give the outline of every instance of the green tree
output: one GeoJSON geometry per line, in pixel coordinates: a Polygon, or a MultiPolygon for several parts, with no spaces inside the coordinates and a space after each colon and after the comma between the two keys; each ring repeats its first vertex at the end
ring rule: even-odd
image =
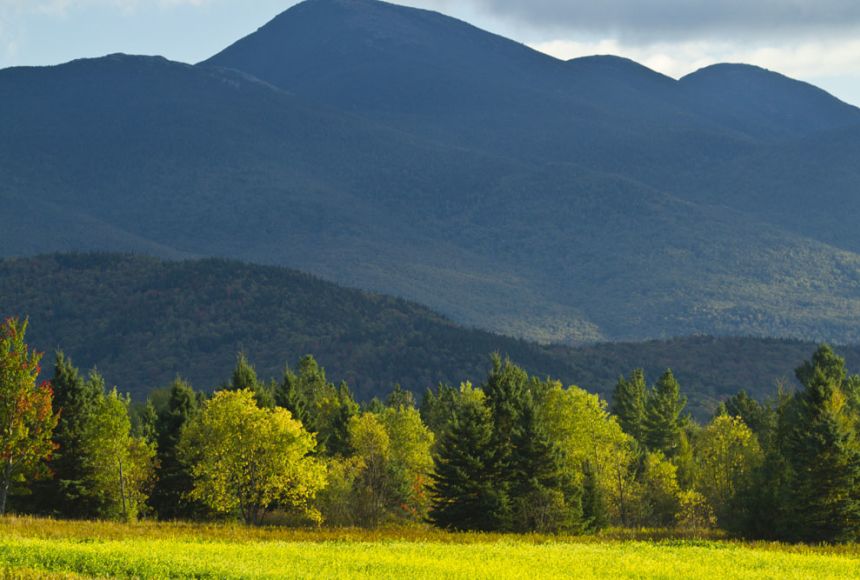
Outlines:
{"type": "Polygon", "coordinates": [[[433,468],[433,462],[431,451],[434,441],[434,435],[423,423],[417,409],[413,406],[398,405],[387,409],[379,416],[388,436],[390,444],[390,471],[393,481],[392,490],[399,515],[414,520],[425,520],[429,506],[428,488],[433,468]]]}
{"type": "Polygon", "coordinates": [[[179,457],[190,466],[194,483],[189,498],[203,503],[216,513],[240,515],[246,523],[259,524],[274,505],[290,510],[297,510],[308,517],[319,520],[319,515],[310,503],[326,481],[325,464],[311,456],[316,444],[314,436],[306,431],[299,422],[293,419],[289,411],[281,408],[259,408],[253,391],[246,389],[238,391],[221,391],[216,393],[187,424],[181,435],[178,449],[179,457]]]}
{"type": "Polygon", "coordinates": [[[559,448],[550,434],[539,421],[536,405],[528,400],[520,412],[519,424],[513,435],[513,448],[510,461],[510,495],[512,503],[514,529],[518,531],[553,532],[572,529],[579,525],[582,519],[581,488],[574,478],[566,478],[563,467],[563,459],[559,448]]]}
{"type": "Polygon", "coordinates": [[[725,401],[723,407],[725,414],[731,417],[739,417],[760,439],[764,434],[765,436],[776,428],[776,416],[772,409],[750,397],[746,391],[743,390],[725,401]]]}
{"type": "Polygon", "coordinates": [[[817,350],[811,360],[797,369],[796,374],[803,387],[796,395],[788,412],[783,415],[784,423],[781,427],[784,453],[791,468],[789,528],[796,538],[807,541],[853,541],[860,537],[860,449],[857,437],[857,417],[851,412],[843,386],[847,378],[843,359],[835,354],[826,344],[817,350]]]}
{"type": "Polygon", "coordinates": [[[289,367],[285,370],[283,379],[275,394],[276,404],[290,411],[295,419],[299,420],[308,431],[315,432],[319,429],[315,420],[320,400],[330,394],[334,387],[327,381],[325,371],[310,354],[300,358],[296,372],[289,367]]]}
{"type": "Polygon", "coordinates": [[[143,438],[134,436],[129,415],[130,399],[120,396],[115,388],[101,396],[85,426],[83,436],[83,453],[88,493],[98,501],[100,517],[134,522],[145,506],[154,478],[155,448],[143,438]]]}
{"type": "Polygon", "coordinates": [[[336,389],[333,385],[326,390],[326,394],[318,399],[314,410],[318,441],[321,450],[330,456],[346,457],[351,451],[349,436],[349,426],[351,419],[359,413],[359,406],[355,401],[347,384],[343,381],[336,389]]]}
{"type": "Polygon", "coordinates": [[[699,435],[696,442],[695,456],[697,465],[696,478],[696,489],[702,493],[716,512],[719,519],[724,522],[735,513],[735,498],[738,490],[747,486],[753,473],[762,462],[762,453],[755,434],[740,418],[723,415],[715,418],[699,435]]]}
{"type": "Polygon", "coordinates": [[[288,367],[285,371],[283,380],[274,393],[276,404],[288,410],[302,423],[306,430],[317,434],[317,452],[324,455],[344,457],[349,454],[348,426],[351,418],[358,413],[359,406],[355,401],[346,383],[336,386],[327,380],[325,371],[312,356],[308,355],[300,359],[296,372],[288,367]]]}
{"type": "Polygon", "coordinates": [[[183,428],[194,416],[198,409],[198,397],[193,388],[183,380],[178,378],[170,385],[168,403],[157,412],[155,422],[158,464],[157,479],[149,504],[154,508],[159,519],[164,520],[191,518],[198,516],[203,510],[203,506],[196,502],[189,501],[188,497],[193,487],[193,481],[189,467],[182,463],[177,454],[177,449],[183,428]]]}
{"type": "Polygon", "coordinates": [[[618,379],[613,393],[612,406],[612,413],[617,417],[622,430],[640,443],[644,443],[645,406],[648,392],[643,369],[635,369],[628,381],[623,375],[618,379]]]}
{"type": "Polygon", "coordinates": [[[482,396],[458,396],[455,400],[449,426],[444,429],[435,462],[430,519],[438,526],[446,529],[488,531],[499,529],[502,524],[498,515],[507,511],[502,504],[507,501],[507,497],[499,491],[496,485],[497,468],[495,464],[496,456],[493,447],[493,433],[492,416],[483,399],[482,391],[476,390],[482,396]]]}
{"type": "Polygon", "coordinates": [[[256,371],[249,361],[244,353],[240,353],[237,357],[237,362],[226,390],[238,391],[249,390],[253,392],[258,405],[265,408],[271,408],[275,406],[275,387],[264,383],[259,380],[256,371]]]}
{"type": "Polygon", "coordinates": [[[360,462],[360,470],[355,482],[355,490],[357,519],[361,525],[368,527],[376,527],[384,520],[393,506],[391,502],[393,481],[389,471],[391,458],[391,442],[390,437],[378,414],[368,412],[352,418],[349,425],[350,442],[356,457],[360,462]]]}
{"type": "Polygon", "coordinates": [[[40,513],[67,518],[82,518],[97,517],[99,509],[98,499],[89,488],[89,472],[86,463],[86,430],[98,408],[104,392],[104,385],[100,375],[94,372],[85,380],[69,358],[59,351],[55,355],[54,373],[51,382],[54,392],[53,404],[55,413],[60,417],[54,433],[54,439],[57,449],[49,464],[54,477],[40,485],[37,491],[37,508],[40,513]]]}
{"type": "Polygon", "coordinates": [[[680,387],[671,370],[667,370],[661,377],[649,394],[646,402],[644,426],[644,439],[649,450],[661,452],[670,458],[674,457],[678,451],[683,420],[682,414],[686,404],[686,398],[681,396],[680,387]]]}
{"type": "Polygon", "coordinates": [[[513,529],[513,514],[510,510],[512,503],[510,499],[517,471],[515,453],[516,440],[522,425],[524,408],[528,405],[529,378],[525,371],[507,359],[503,361],[499,355],[493,355],[492,367],[483,388],[486,398],[486,403],[491,412],[493,428],[493,437],[492,448],[495,454],[493,463],[498,470],[496,483],[497,491],[506,500],[498,502],[498,507],[507,511],[495,515],[504,529],[513,529]]]}
{"type": "Polygon", "coordinates": [[[52,391],[49,383],[37,383],[41,371],[39,365],[42,355],[30,349],[25,341],[27,321],[21,323],[14,319],[8,319],[0,328],[0,516],[5,515],[10,487],[14,479],[33,475],[50,457],[55,447],[51,438],[58,419],[52,408],[52,391]]]}
{"type": "Polygon", "coordinates": [[[646,523],[653,526],[666,527],[674,524],[679,508],[679,499],[681,492],[677,479],[677,467],[669,461],[659,452],[649,452],[645,458],[642,479],[642,498],[644,505],[640,512],[645,518],[646,523]]]}
{"type": "MultiPolygon", "coordinates": [[[[603,498],[607,512],[618,523],[626,523],[631,517],[632,487],[636,454],[635,441],[621,429],[616,419],[608,413],[606,403],[597,396],[574,386],[565,389],[559,382],[549,382],[540,389],[543,393],[539,407],[540,421],[546,433],[550,435],[560,451],[565,484],[572,491],[593,484],[595,492],[603,498]]],[[[583,496],[584,517],[599,520],[603,517],[596,513],[588,513],[588,499],[583,496]]],[[[575,510],[575,497],[569,497],[571,508],[575,510]]]]}

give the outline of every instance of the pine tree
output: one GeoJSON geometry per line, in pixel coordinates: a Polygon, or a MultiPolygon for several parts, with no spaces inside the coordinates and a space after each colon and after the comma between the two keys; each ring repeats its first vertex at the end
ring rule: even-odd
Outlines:
{"type": "Polygon", "coordinates": [[[497,472],[493,444],[493,428],[491,414],[483,403],[473,400],[465,400],[455,409],[450,425],[444,432],[435,461],[435,474],[432,488],[433,502],[429,518],[438,526],[449,529],[485,531],[497,530],[501,525],[497,515],[507,512],[505,495],[498,490],[496,483],[497,472]]]}
{"type": "Polygon", "coordinates": [[[797,539],[816,542],[827,541],[854,541],[860,537],[860,443],[857,438],[856,419],[849,410],[843,384],[846,380],[844,361],[825,345],[814,354],[813,359],[797,369],[796,374],[804,388],[796,395],[789,412],[784,415],[786,423],[782,428],[784,453],[792,469],[789,502],[790,529],[797,539]]]}
{"type": "Polygon", "coordinates": [[[178,377],[171,385],[166,407],[156,414],[156,432],[158,467],[158,477],[149,503],[154,508],[159,519],[166,520],[194,518],[202,513],[202,506],[187,500],[187,495],[192,491],[193,481],[189,468],[180,461],[177,455],[177,448],[182,429],[197,412],[198,399],[193,387],[178,377]]]}
{"type": "Polygon", "coordinates": [[[678,451],[680,443],[680,434],[683,423],[682,413],[686,405],[686,398],[681,396],[680,387],[670,368],[663,374],[649,394],[646,402],[643,429],[644,439],[647,446],[651,451],[659,451],[670,458],[674,457],[678,451]]]}
{"type": "Polygon", "coordinates": [[[612,412],[618,419],[623,431],[634,438],[638,443],[644,443],[645,404],[647,396],[647,388],[643,369],[635,369],[629,381],[623,376],[619,377],[613,394],[612,405],[612,412]]]}
{"type": "Polygon", "coordinates": [[[268,385],[259,381],[255,370],[248,360],[244,353],[240,353],[237,358],[237,362],[227,389],[231,391],[251,390],[254,394],[258,405],[262,408],[273,408],[275,405],[275,389],[272,385],[268,385]]]}
{"type": "Polygon", "coordinates": [[[509,463],[510,497],[513,508],[513,529],[523,532],[555,532],[572,528],[581,522],[582,517],[580,492],[573,485],[565,487],[562,471],[562,457],[558,448],[538,423],[535,406],[531,400],[527,400],[520,413],[518,426],[513,433],[513,447],[509,463]]]}
{"type": "Polygon", "coordinates": [[[84,380],[69,358],[59,351],[55,355],[54,373],[51,381],[54,391],[54,410],[60,414],[60,420],[54,434],[54,441],[57,445],[57,449],[49,465],[54,477],[39,488],[36,494],[40,499],[37,506],[38,511],[45,514],[68,518],[83,518],[94,517],[98,511],[98,501],[90,492],[88,485],[84,435],[86,427],[97,409],[104,390],[104,384],[98,373],[92,373],[88,380],[84,380]]]}
{"type": "Polygon", "coordinates": [[[293,417],[298,420],[309,430],[313,431],[311,424],[311,417],[309,408],[310,404],[300,386],[300,377],[294,373],[291,369],[287,368],[284,374],[283,380],[276,391],[275,396],[276,405],[290,411],[293,417]]]}
{"type": "Polygon", "coordinates": [[[524,370],[516,366],[508,359],[502,360],[500,356],[494,355],[492,361],[493,365],[483,389],[486,397],[486,403],[491,413],[493,429],[492,445],[494,456],[493,464],[498,471],[496,478],[496,491],[505,499],[497,504],[503,511],[495,514],[504,529],[513,529],[513,514],[510,510],[511,504],[508,500],[511,496],[516,470],[514,454],[518,432],[522,427],[522,415],[528,403],[528,376],[524,370]]]}
{"type": "Polygon", "coordinates": [[[355,401],[347,384],[343,381],[338,388],[319,402],[318,425],[317,439],[319,448],[323,449],[327,455],[345,457],[350,454],[349,429],[350,420],[359,413],[359,406],[355,401]]]}

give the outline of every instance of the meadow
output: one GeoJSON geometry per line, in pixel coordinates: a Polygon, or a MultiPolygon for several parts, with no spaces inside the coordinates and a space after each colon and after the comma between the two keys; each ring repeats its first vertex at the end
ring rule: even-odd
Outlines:
{"type": "Polygon", "coordinates": [[[210,525],[142,523],[130,525],[95,522],[71,522],[25,518],[0,519],[0,569],[5,577],[69,578],[88,577],[158,578],[173,577],[206,578],[276,577],[281,578],[590,578],[860,578],[860,546],[817,547],[768,543],[746,543],[719,539],[673,538],[645,532],[611,533],[589,537],[485,534],[453,534],[421,528],[378,530],[292,530],[281,528],[251,528],[232,525],[210,525]]]}

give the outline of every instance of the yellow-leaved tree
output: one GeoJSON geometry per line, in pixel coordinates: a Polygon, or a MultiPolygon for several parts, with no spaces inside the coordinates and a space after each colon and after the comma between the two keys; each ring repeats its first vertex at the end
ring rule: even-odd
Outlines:
{"type": "Polygon", "coordinates": [[[286,410],[281,408],[265,409],[259,407],[251,390],[217,392],[183,430],[178,449],[181,459],[190,465],[194,482],[190,498],[201,502],[217,513],[241,515],[246,523],[259,524],[267,513],[276,506],[286,510],[299,511],[318,521],[320,516],[310,503],[326,482],[325,466],[316,458],[310,455],[316,447],[316,439],[286,410]]]}

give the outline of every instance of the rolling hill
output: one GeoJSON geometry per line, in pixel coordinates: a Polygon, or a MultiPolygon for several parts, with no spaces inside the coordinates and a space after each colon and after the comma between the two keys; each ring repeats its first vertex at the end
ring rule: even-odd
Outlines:
{"type": "Polygon", "coordinates": [[[811,86],[751,66],[715,66],[676,81],[627,60],[604,56],[563,62],[443,15],[370,0],[307,0],[196,67],[159,58],[116,55],[42,68],[0,70],[0,203],[0,254],[13,257],[72,250],[137,252],[170,259],[220,257],[295,268],[344,285],[398,296],[426,305],[461,324],[543,342],[587,343],[696,334],[768,336],[847,343],[860,341],[860,239],[856,229],[860,111],[811,86]]]}
{"type": "MultiPolygon", "coordinates": [[[[311,276],[283,268],[219,260],[164,261],[139,256],[100,254],[66,254],[0,261],[0,316],[30,316],[29,342],[49,354],[44,366],[49,368],[52,351],[61,347],[81,368],[97,367],[109,381],[141,400],[151,389],[166,385],[179,373],[199,388],[208,390],[228,379],[238,352],[244,349],[262,377],[280,378],[285,366],[312,352],[322,363],[333,381],[346,380],[361,399],[385,395],[396,382],[418,393],[441,382],[480,381],[485,377],[493,351],[507,354],[534,374],[555,377],[609,397],[617,377],[641,366],[653,381],[668,367],[673,368],[690,400],[690,410],[703,419],[719,401],[743,388],[761,399],[772,395],[779,379],[792,386],[793,370],[813,352],[815,344],[772,339],[696,337],[640,343],[616,343],[577,348],[540,345],[463,327],[421,306],[406,301],[339,287],[311,276]]],[[[860,367],[860,348],[842,348],[852,368],[860,367]]]]}

